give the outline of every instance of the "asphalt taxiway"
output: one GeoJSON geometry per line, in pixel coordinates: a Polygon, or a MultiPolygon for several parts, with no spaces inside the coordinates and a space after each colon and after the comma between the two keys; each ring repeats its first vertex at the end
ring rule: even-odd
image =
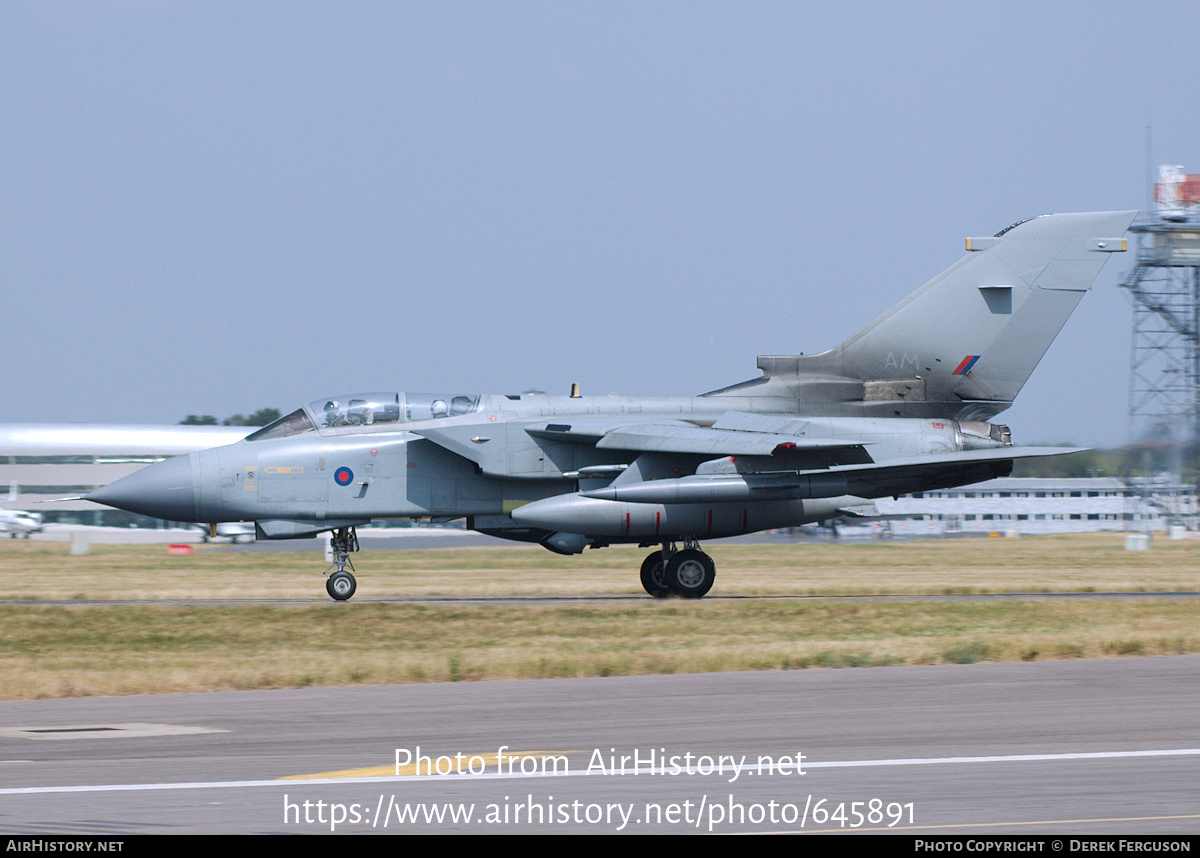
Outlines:
{"type": "Polygon", "coordinates": [[[0,703],[0,825],[6,834],[117,836],[130,833],[604,832],[892,831],[957,834],[1155,834],[1200,832],[1200,656],[1103,660],[790,671],[240,692],[0,703]]]}

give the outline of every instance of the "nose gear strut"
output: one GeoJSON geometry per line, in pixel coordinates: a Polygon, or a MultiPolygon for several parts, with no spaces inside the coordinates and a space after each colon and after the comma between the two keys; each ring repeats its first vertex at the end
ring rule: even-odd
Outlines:
{"type": "Polygon", "coordinates": [[[334,562],[324,571],[328,577],[326,588],[329,595],[338,602],[348,600],[356,592],[356,581],[351,572],[355,570],[349,557],[349,553],[360,550],[355,526],[334,529],[330,534],[330,543],[334,562]],[[337,571],[329,574],[336,567],[337,571]],[[346,571],[347,566],[351,571],[346,571]]]}

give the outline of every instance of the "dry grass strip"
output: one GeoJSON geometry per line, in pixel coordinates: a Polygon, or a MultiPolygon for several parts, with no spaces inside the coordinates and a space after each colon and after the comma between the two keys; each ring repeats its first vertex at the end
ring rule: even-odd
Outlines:
{"type": "MultiPolygon", "coordinates": [[[[181,598],[323,596],[320,552],[228,552],[217,546],[186,557],[167,556],[162,546],[96,546],[92,555],[71,558],[63,545],[0,543],[0,596],[24,602],[0,607],[0,698],[7,699],[333,685],[560,677],[1200,653],[1199,601],[1169,598],[849,601],[839,595],[1200,590],[1192,543],[1159,540],[1151,552],[1125,552],[1121,534],[876,544],[713,546],[720,574],[713,594],[826,596],[813,601],[723,600],[553,604],[421,605],[364,602],[228,606],[50,606],[37,603],[44,598],[181,598]]],[[[376,552],[358,555],[360,594],[637,593],[636,566],[645,550],[611,549],[563,559],[535,547],[376,552]]]]}

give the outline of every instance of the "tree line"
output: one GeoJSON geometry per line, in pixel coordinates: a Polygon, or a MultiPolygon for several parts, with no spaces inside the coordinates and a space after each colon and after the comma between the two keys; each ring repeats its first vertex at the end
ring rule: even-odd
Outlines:
{"type": "Polygon", "coordinates": [[[211,415],[189,415],[184,419],[179,421],[179,425],[214,425],[237,426],[265,426],[282,416],[278,409],[270,408],[262,408],[248,416],[239,414],[233,415],[221,421],[211,415]]]}

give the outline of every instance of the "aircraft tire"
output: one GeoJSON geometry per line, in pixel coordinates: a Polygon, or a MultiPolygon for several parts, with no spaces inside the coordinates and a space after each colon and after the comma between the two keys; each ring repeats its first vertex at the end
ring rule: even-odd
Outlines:
{"type": "Polygon", "coordinates": [[[326,590],[332,599],[339,601],[345,601],[351,598],[356,590],[356,581],[350,573],[343,571],[339,571],[330,576],[327,580],[326,590]]]}
{"type": "Polygon", "coordinates": [[[641,583],[646,592],[655,598],[665,598],[671,595],[672,591],[668,583],[664,572],[661,551],[657,551],[650,554],[642,563],[640,573],[641,583]]]}
{"type": "Polygon", "coordinates": [[[668,562],[665,571],[667,582],[673,594],[684,598],[701,598],[709,592],[715,580],[715,565],[711,558],[698,549],[685,549],[674,554],[668,562]]]}

